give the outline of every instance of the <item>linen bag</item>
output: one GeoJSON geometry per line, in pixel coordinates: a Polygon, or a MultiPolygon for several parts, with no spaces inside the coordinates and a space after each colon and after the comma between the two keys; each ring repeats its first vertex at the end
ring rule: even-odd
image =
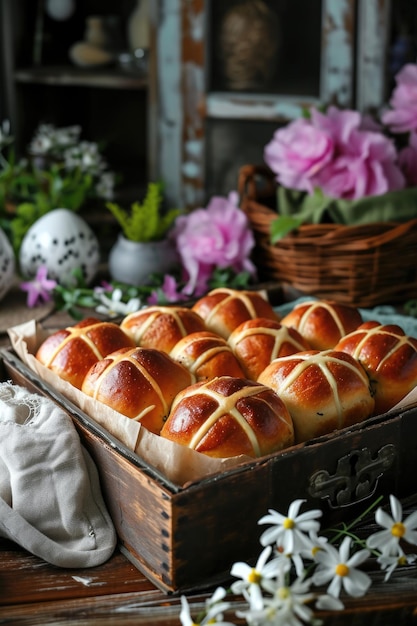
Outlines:
{"type": "Polygon", "coordinates": [[[78,434],[69,416],[51,400],[10,382],[0,383],[0,535],[15,542],[33,554],[56,566],[71,568],[93,567],[104,562],[113,554],[116,543],[116,534],[102,496],[97,469],[92,459],[81,444],[78,434]]]}

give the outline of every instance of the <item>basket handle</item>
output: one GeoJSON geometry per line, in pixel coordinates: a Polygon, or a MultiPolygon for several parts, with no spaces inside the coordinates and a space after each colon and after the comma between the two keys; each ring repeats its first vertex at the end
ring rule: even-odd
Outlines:
{"type": "Polygon", "coordinates": [[[277,184],[272,171],[266,165],[245,165],[240,168],[238,178],[238,193],[241,200],[256,200],[262,197],[275,196],[277,184]]]}

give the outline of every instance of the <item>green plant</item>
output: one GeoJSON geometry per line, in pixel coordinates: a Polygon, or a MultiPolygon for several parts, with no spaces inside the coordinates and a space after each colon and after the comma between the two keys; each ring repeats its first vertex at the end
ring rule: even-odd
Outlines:
{"type": "Polygon", "coordinates": [[[90,199],[110,200],[113,196],[114,173],[109,170],[100,152],[98,144],[80,140],[81,127],[56,128],[51,125],[40,125],[28,147],[31,158],[17,159],[13,146],[13,138],[8,134],[9,126],[4,121],[0,128],[0,224],[9,238],[17,255],[24,236],[33,223],[48,212],[57,208],[66,208],[77,212],[90,199]],[[2,152],[7,147],[7,156],[2,152]]]}
{"type": "Polygon", "coordinates": [[[124,236],[131,241],[142,242],[154,241],[163,239],[168,231],[173,225],[177,217],[181,213],[180,209],[173,209],[164,210],[163,205],[163,184],[160,182],[149,182],[147,188],[146,194],[142,202],[136,201],[131,204],[130,210],[127,210],[115,203],[110,202],[105,205],[110,210],[122,229],[124,236]]]}

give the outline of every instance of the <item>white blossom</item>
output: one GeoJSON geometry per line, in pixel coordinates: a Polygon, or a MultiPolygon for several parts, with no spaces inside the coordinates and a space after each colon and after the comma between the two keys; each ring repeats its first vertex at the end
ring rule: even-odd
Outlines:
{"type": "Polygon", "coordinates": [[[408,565],[416,563],[417,558],[417,554],[409,554],[407,555],[400,549],[399,553],[391,556],[382,554],[378,557],[377,561],[380,565],[382,570],[386,572],[384,579],[385,583],[389,579],[394,571],[399,567],[408,565]]]}
{"type": "Polygon", "coordinates": [[[196,622],[191,618],[190,607],[187,598],[184,596],[181,597],[181,606],[180,619],[182,626],[204,626],[210,624],[217,624],[220,626],[233,626],[233,624],[223,620],[223,613],[230,608],[230,603],[222,601],[226,595],[226,590],[222,587],[218,587],[210,598],[206,602],[206,609],[203,617],[200,622],[196,622]]]}
{"type": "Polygon", "coordinates": [[[263,605],[263,601],[262,588],[265,584],[265,580],[271,579],[278,575],[282,567],[278,559],[273,559],[268,562],[272,550],[271,546],[267,546],[262,551],[258,558],[255,568],[243,562],[237,562],[232,566],[231,575],[241,579],[231,584],[231,591],[236,594],[242,594],[248,601],[253,609],[261,609],[263,605]]]}
{"type": "Polygon", "coordinates": [[[275,581],[269,581],[268,586],[272,592],[272,596],[264,599],[263,607],[250,607],[249,610],[237,612],[237,616],[245,618],[248,624],[274,624],[281,626],[301,626],[305,623],[311,623],[314,616],[313,610],[307,604],[313,601],[315,596],[309,591],[311,580],[305,580],[302,578],[297,578],[291,585],[287,583],[285,572],[279,572],[275,581]]]}
{"type": "Polygon", "coordinates": [[[103,199],[110,201],[114,199],[115,173],[110,171],[106,171],[101,174],[96,184],[95,188],[97,196],[103,199]]]}
{"type": "Polygon", "coordinates": [[[115,288],[109,298],[105,291],[96,291],[96,296],[97,294],[101,303],[96,308],[96,312],[112,317],[116,317],[120,315],[126,315],[141,309],[141,302],[140,298],[131,298],[126,303],[122,301],[123,293],[120,288],[115,288]]]}
{"type": "Polygon", "coordinates": [[[354,597],[358,597],[364,595],[368,589],[371,583],[371,578],[356,567],[362,563],[369,557],[370,552],[366,549],[362,549],[350,555],[351,537],[347,536],[343,540],[338,551],[334,546],[329,543],[325,545],[323,550],[319,551],[316,558],[318,566],[312,577],[314,585],[324,585],[330,582],[326,592],[335,597],[339,597],[342,587],[347,594],[354,597]]]}
{"type": "Polygon", "coordinates": [[[308,535],[311,532],[319,532],[320,524],[316,519],[322,516],[322,511],[315,509],[297,515],[302,504],[305,500],[299,499],[292,502],[289,507],[287,517],[274,510],[269,509],[269,514],[261,518],[258,523],[261,524],[272,524],[272,527],[266,530],[261,536],[260,541],[263,546],[276,543],[277,546],[282,548],[285,553],[290,554],[298,553],[304,551],[310,551],[313,547],[312,542],[308,535]]]}
{"type": "Polygon", "coordinates": [[[375,520],[385,530],[375,532],[367,538],[367,545],[371,550],[377,549],[385,556],[400,556],[401,552],[400,541],[403,540],[413,545],[417,545],[417,511],[412,512],[404,521],[402,506],[398,499],[391,495],[390,502],[392,517],[381,508],[378,508],[375,515],[375,520]]]}

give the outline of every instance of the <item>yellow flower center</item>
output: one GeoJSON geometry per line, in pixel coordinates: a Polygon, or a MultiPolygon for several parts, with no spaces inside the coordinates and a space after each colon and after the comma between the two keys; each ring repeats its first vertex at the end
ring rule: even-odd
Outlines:
{"type": "Polygon", "coordinates": [[[406,531],[404,524],[400,522],[395,522],[397,523],[394,523],[391,529],[392,536],[399,537],[399,538],[403,537],[406,531]]]}
{"type": "Polygon", "coordinates": [[[248,582],[252,584],[259,584],[261,580],[262,576],[261,575],[256,569],[252,569],[248,576],[248,582]]]}
{"type": "Polygon", "coordinates": [[[277,595],[279,599],[283,600],[287,599],[290,595],[290,591],[289,591],[288,587],[280,587],[277,592],[277,595]]]}
{"type": "Polygon", "coordinates": [[[317,553],[321,550],[321,547],[317,546],[314,546],[312,549],[312,556],[315,557],[317,553]]]}
{"type": "Polygon", "coordinates": [[[343,577],[347,576],[349,573],[349,568],[346,564],[342,563],[341,563],[336,566],[335,571],[336,575],[343,577]]]}
{"type": "Polygon", "coordinates": [[[294,528],[295,527],[295,523],[293,519],[289,518],[286,518],[283,522],[283,528],[289,530],[294,528]]]}
{"type": "Polygon", "coordinates": [[[400,556],[397,561],[399,566],[403,566],[407,564],[407,560],[405,556],[400,556]]]}

